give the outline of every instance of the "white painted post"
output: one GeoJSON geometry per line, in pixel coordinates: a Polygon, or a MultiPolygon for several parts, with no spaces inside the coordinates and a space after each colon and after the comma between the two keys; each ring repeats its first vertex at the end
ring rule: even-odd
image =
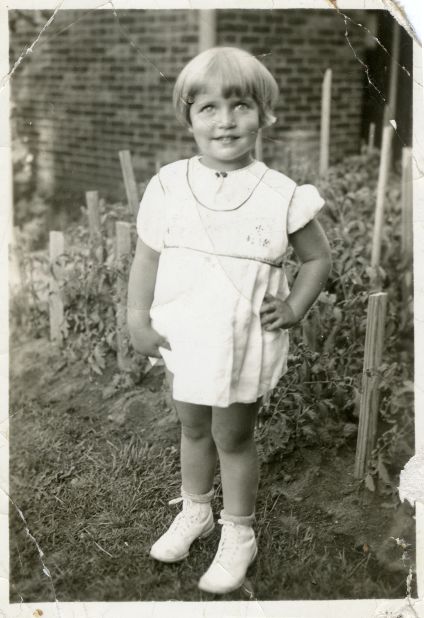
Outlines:
{"type": "Polygon", "coordinates": [[[380,292],[370,295],[368,306],[362,382],[360,405],[360,412],[354,472],[355,478],[359,479],[363,477],[366,467],[375,444],[378,417],[379,395],[379,387],[380,377],[378,371],[382,361],[387,301],[387,294],[380,292]]]}
{"type": "Polygon", "coordinates": [[[377,272],[380,262],[381,246],[381,242],[384,212],[385,193],[389,169],[390,163],[391,142],[393,131],[392,125],[387,125],[383,130],[383,136],[380,163],[377,192],[373,238],[372,246],[371,267],[377,272]]]}
{"type": "Polygon", "coordinates": [[[329,165],[330,130],[331,104],[331,95],[332,73],[332,69],[326,69],[322,85],[321,117],[320,149],[320,157],[319,172],[321,176],[326,173],[329,165]]]}
{"type": "Polygon", "coordinates": [[[203,9],[198,11],[199,41],[199,53],[216,45],[216,22],[217,18],[215,9],[203,9]]]}
{"type": "Polygon", "coordinates": [[[128,204],[132,213],[136,216],[138,211],[139,203],[139,195],[132,164],[130,151],[126,150],[127,151],[120,151],[119,154],[126,192],[128,204]]]}
{"type": "Polygon", "coordinates": [[[62,291],[64,280],[64,267],[60,263],[60,257],[63,256],[65,249],[64,236],[62,232],[56,231],[50,231],[49,238],[50,277],[49,284],[49,308],[50,330],[50,339],[60,345],[63,341],[63,334],[62,329],[64,321],[64,305],[62,291]]]}
{"type": "Polygon", "coordinates": [[[117,360],[119,368],[124,371],[129,369],[130,364],[127,352],[129,348],[129,338],[126,319],[127,309],[127,284],[128,280],[127,273],[127,266],[131,251],[131,224],[119,221],[116,224],[116,253],[117,263],[119,271],[117,281],[117,305],[116,309],[117,329],[117,360]]]}

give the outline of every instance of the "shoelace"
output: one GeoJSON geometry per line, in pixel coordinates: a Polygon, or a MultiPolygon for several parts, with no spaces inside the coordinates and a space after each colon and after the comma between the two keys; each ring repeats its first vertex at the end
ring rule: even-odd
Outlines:
{"type": "MultiPolygon", "coordinates": [[[[184,533],[190,526],[190,524],[195,518],[195,513],[187,513],[187,511],[182,510],[175,518],[170,527],[169,530],[176,531],[184,533]]],[[[179,497],[172,499],[167,503],[170,505],[177,504],[184,501],[184,497],[180,496],[179,497]]]]}
{"type": "Polygon", "coordinates": [[[221,519],[218,519],[218,524],[223,525],[222,531],[221,538],[219,546],[218,553],[216,557],[219,560],[224,552],[224,548],[230,551],[230,556],[232,556],[237,545],[237,538],[238,536],[235,532],[235,526],[234,522],[229,521],[221,519]],[[234,529],[234,534],[232,534],[232,529],[234,529]]]}

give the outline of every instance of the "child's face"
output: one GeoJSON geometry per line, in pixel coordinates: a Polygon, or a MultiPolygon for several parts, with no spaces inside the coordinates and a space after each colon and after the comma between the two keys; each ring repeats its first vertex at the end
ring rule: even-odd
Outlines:
{"type": "Polygon", "coordinates": [[[256,102],[250,97],[240,97],[233,95],[225,98],[219,88],[211,88],[206,91],[197,95],[190,109],[191,131],[202,155],[202,162],[209,167],[220,170],[233,170],[245,166],[251,161],[259,126],[259,111],[256,102]]]}

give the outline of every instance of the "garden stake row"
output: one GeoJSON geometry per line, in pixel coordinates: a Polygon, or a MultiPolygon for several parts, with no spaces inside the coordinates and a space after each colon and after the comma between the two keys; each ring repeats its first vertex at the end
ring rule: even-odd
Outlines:
{"type": "Polygon", "coordinates": [[[368,307],[363,370],[358,433],[354,472],[355,478],[360,479],[364,476],[365,469],[370,457],[375,443],[377,428],[379,396],[379,368],[381,364],[384,341],[384,335],[387,300],[387,293],[379,292],[370,295],[368,307]]]}
{"type": "MultiPolygon", "coordinates": [[[[375,441],[378,411],[378,370],[382,356],[387,295],[380,292],[369,296],[364,362],[355,472],[356,478],[362,478],[375,441]]],[[[117,360],[119,368],[124,371],[129,369],[128,345],[129,341],[126,323],[127,266],[131,251],[131,224],[121,221],[116,223],[116,256],[118,267],[116,319],[117,323],[117,360]]],[[[62,343],[63,305],[61,290],[63,283],[63,269],[58,262],[58,258],[64,251],[64,238],[60,232],[50,232],[50,254],[52,277],[49,296],[51,339],[62,343]]],[[[390,143],[393,129],[389,126],[384,128],[377,195],[372,264],[378,270],[381,240],[381,228],[383,221],[385,190],[390,162],[390,143]]],[[[402,227],[403,251],[409,255],[411,251],[412,225],[411,158],[410,149],[404,149],[403,156],[402,199],[403,226],[402,227]]],[[[91,243],[98,259],[103,259],[103,248],[101,242],[99,200],[97,191],[86,192],[86,199],[91,243]]],[[[132,213],[137,214],[139,202],[138,190],[129,151],[120,151],[119,153],[128,203],[132,213]]],[[[327,117],[323,113],[322,154],[321,163],[328,161],[328,149],[329,123],[329,95],[331,83],[331,72],[324,78],[326,97],[328,101],[326,105],[327,117]]],[[[316,313],[312,311],[309,317],[311,323],[308,332],[304,331],[304,341],[314,350],[316,346],[314,328],[318,326],[316,313]]],[[[375,125],[370,127],[369,147],[373,147],[375,125]]],[[[260,155],[261,143],[258,139],[256,147],[256,156],[260,155]]],[[[156,160],[156,168],[160,167],[160,162],[156,160]]]]}

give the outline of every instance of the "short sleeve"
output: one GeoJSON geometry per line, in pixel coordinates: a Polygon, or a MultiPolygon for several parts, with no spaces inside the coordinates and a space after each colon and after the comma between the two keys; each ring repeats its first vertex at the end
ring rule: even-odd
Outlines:
{"type": "Polygon", "coordinates": [[[161,252],[164,240],[165,220],[165,207],[164,192],[157,173],[149,182],[144,192],[140,205],[137,217],[137,232],[140,239],[147,245],[156,251],[161,252]]]}
{"type": "Polygon", "coordinates": [[[314,218],[323,206],[325,202],[314,185],[308,184],[297,186],[295,190],[289,206],[287,220],[287,233],[292,234],[303,227],[314,218]]]}

